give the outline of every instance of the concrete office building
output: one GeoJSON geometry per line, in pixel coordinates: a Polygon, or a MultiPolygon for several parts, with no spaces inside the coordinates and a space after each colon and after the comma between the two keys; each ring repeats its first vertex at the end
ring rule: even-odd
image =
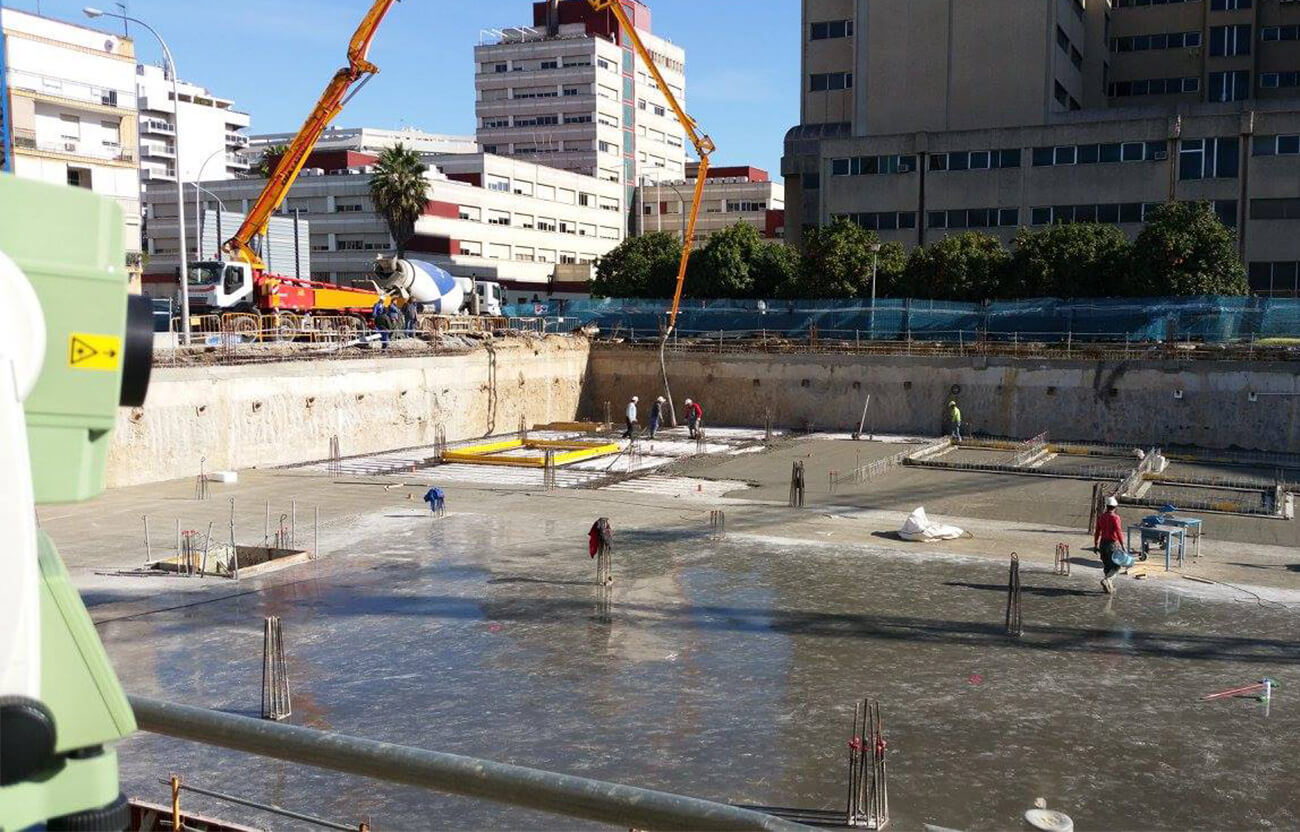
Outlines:
{"type": "Polygon", "coordinates": [[[140,180],[138,166],[137,101],[135,89],[135,53],[133,40],[100,31],[6,8],[0,10],[0,22],[6,39],[6,70],[13,149],[13,172],[20,177],[83,188],[116,200],[122,208],[128,272],[138,279],[141,244],[140,180]]]}
{"type": "Polygon", "coordinates": [[[174,100],[171,76],[161,67],[141,64],[137,69],[136,83],[140,114],[141,176],[148,190],[152,183],[175,183],[177,174],[187,183],[202,179],[229,179],[246,173],[251,165],[245,155],[250,140],[243,132],[251,124],[249,115],[234,109],[232,101],[214,95],[207,89],[185,81],[178,81],[179,102],[174,100]],[[177,156],[176,134],[178,122],[181,133],[180,157],[177,156]]]}
{"type": "MultiPolygon", "coordinates": [[[[658,170],[665,179],[680,180],[686,177],[686,136],[667,102],[610,11],[595,12],[586,0],[555,0],[535,3],[532,25],[484,32],[481,43],[475,48],[478,140],[484,151],[585,174],[623,185],[625,207],[630,210],[641,175],[658,170]]],[[[676,97],[685,103],[685,51],[652,33],[650,9],[636,0],[623,2],[640,36],[676,97]]]]}
{"type": "MultiPolygon", "coordinates": [[[[458,276],[501,281],[510,302],[527,302],[534,297],[589,297],[594,262],[623,240],[621,186],[595,178],[487,154],[450,154],[430,157],[428,203],[407,249],[411,257],[428,260],[458,276]]],[[[310,238],[310,277],[327,283],[367,285],[377,255],[393,253],[395,245],[382,218],[374,211],[369,194],[370,172],[376,156],[347,151],[315,151],[274,221],[289,224],[279,236],[291,235],[292,214],[296,211],[310,238]]],[[[160,218],[150,226],[151,246],[174,257],[156,257],[149,278],[160,284],[174,284],[175,212],[161,198],[156,205],[160,218]]],[[[248,211],[266,182],[261,178],[202,183],[228,210],[223,223],[225,237],[235,231],[233,212],[248,211]]],[[[203,208],[205,238],[210,238],[219,204],[205,193],[203,208]]],[[[271,267],[292,274],[292,264],[284,256],[271,267]]],[[[196,230],[191,206],[186,206],[190,235],[196,230]]]]}
{"type": "MultiPolygon", "coordinates": [[[[316,144],[316,149],[326,151],[351,151],[368,154],[377,154],[399,143],[423,155],[440,155],[460,153],[474,154],[479,150],[476,137],[468,136],[430,133],[412,128],[389,130],[365,127],[353,128],[334,127],[327,129],[316,144]]],[[[250,137],[249,155],[258,160],[267,147],[287,145],[296,137],[296,132],[256,134],[250,137]]]]}
{"type": "MultiPolygon", "coordinates": [[[[704,242],[714,233],[739,223],[751,224],[765,239],[782,240],[785,230],[784,185],[771,180],[767,171],[748,166],[710,168],[707,176],[694,238],[696,243],[704,242]]],[[[675,181],[644,181],[638,196],[638,209],[642,218],[640,233],[664,231],[683,239],[698,171],[698,163],[692,162],[688,166],[686,179],[675,181]]]]}
{"type": "Polygon", "coordinates": [[[1008,241],[1019,228],[1080,221],[1112,222],[1134,236],[1151,206],[1170,200],[1209,200],[1225,223],[1236,229],[1254,290],[1293,296],[1300,290],[1300,103],[1284,90],[1300,67],[1300,3],[1282,0],[1189,0],[1158,3],[1147,0],[981,0],[803,0],[802,123],[788,132],[782,165],[789,197],[787,236],[797,242],[802,229],[846,216],[890,239],[916,246],[966,229],[979,229],[1008,241]]]}

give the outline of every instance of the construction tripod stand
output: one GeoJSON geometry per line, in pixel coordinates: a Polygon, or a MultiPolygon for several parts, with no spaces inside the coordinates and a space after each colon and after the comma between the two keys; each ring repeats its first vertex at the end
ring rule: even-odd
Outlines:
{"type": "Polygon", "coordinates": [[[1013,637],[1021,637],[1024,631],[1023,629],[1019,559],[1017,553],[1012,553],[1010,565],[1005,625],[1007,634],[1013,637]]]}
{"type": "Polygon", "coordinates": [[[848,799],[846,825],[873,830],[883,829],[888,824],[889,814],[886,752],[887,744],[884,738],[879,702],[863,700],[855,706],[854,725],[849,747],[849,771],[850,789],[848,799]]]}

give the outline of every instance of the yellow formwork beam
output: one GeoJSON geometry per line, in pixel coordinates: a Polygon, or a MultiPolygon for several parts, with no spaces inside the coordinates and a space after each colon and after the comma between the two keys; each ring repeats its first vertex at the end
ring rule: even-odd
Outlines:
{"type": "Polygon", "coordinates": [[[467,447],[445,452],[443,456],[443,461],[476,464],[534,468],[544,467],[546,463],[545,455],[537,456],[498,456],[502,452],[523,448],[543,450],[562,451],[553,455],[555,465],[559,466],[620,452],[617,443],[597,443],[567,440],[527,440],[513,439],[467,447]]]}

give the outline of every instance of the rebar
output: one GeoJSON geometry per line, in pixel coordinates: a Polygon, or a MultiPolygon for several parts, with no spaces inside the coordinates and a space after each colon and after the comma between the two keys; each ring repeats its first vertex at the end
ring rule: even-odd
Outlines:
{"type": "Polygon", "coordinates": [[[889,821],[886,751],[888,745],[884,737],[879,703],[871,700],[863,700],[855,705],[854,723],[849,746],[849,791],[846,819],[846,826],[875,830],[883,829],[889,821]]]}
{"type": "Polygon", "coordinates": [[[803,460],[798,460],[793,463],[790,488],[789,505],[793,507],[803,508],[805,504],[805,468],[803,460]]]}
{"type": "Polygon", "coordinates": [[[279,616],[270,616],[264,620],[264,648],[262,702],[262,719],[279,721],[289,717],[292,712],[286,660],[284,650],[282,625],[279,616]]]}
{"type": "Polygon", "coordinates": [[[229,529],[233,577],[237,583],[239,579],[238,562],[238,550],[236,545],[235,530],[235,509],[236,501],[234,497],[229,498],[230,506],[229,529]]]}
{"type": "Polygon", "coordinates": [[[144,531],[144,539],[146,554],[145,565],[147,566],[153,562],[151,546],[149,523],[149,515],[143,515],[144,531]]]}
{"type": "Polygon", "coordinates": [[[697,424],[696,437],[696,453],[702,455],[707,453],[708,449],[705,430],[702,424],[697,424]]]}
{"type": "Polygon", "coordinates": [[[773,411],[771,407],[765,408],[765,428],[764,443],[769,444],[773,441],[773,411]]]}
{"type": "Polygon", "coordinates": [[[557,479],[555,462],[553,450],[545,450],[544,477],[544,487],[547,492],[557,490],[557,479]]]}
{"type": "Polygon", "coordinates": [[[342,474],[342,459],[340,447],[339,437],[335,435],[330,438],[329,444],[328,473],[332,476],[337,476],[342,474]]]}
{"type": "Polygon", "coordinates": [[[613,428],[611,404],[609,401],[604,401],[604,423],[606,431],[613,428]]]}
{"type": "Polygon", "coordinates": [[[1006,614],[1006,633],[1010,636],[1018,638],[1023,635],[1023,625],[1021,601],[1021,590],[1019,560],[1017,553],[1012,553],[1010,565],[1006,614]]]}
{"type": "Polygon", "coordinates": [[[712,510],[710,513],[710,537],[714,540],[723,540],[726,536],[726,519],[725,512],[721,510],[712,510]]]}
{"type": "Polygon", "coordinates": [[[206,457],[201,457],[200,464],[200,471],[196,479],[195,488],[195,499],[200,501],[209,499],[209,483],[206,474],[206,457]]]}
{"type": "Polygon", "coordinates": [[[1071,558],[1070,545],[1066,543],[1058,543],[1056,548],[1055,559],[1055,574],[1068,577],[1071,573],[1071,558]]]}
{"type": "Polygon", "coordinates": [[[184,530],[182,534],[182,547],[177,560],[178,573],[192,578],[196,571],[196,550],[194,538],[197,534],[197,530],[184,530]]]}
{"type": "Polygon", "coordinates": [[[211,543],[214,522],[210,521],[204,541],[200,571],[201,576],[206,577],[208,557],[211,543]]]}
{"type": "Polygon", "coordinates": [[[437,462],[442,463],[448,448],[445,426],[440,424],[435,427],[434,454],[437,462]]]}
{"type": "Polygon", "coordinates": [[[286,548],[296,549],[296,499],[291,499],[291,503],[288,540],[289,544],[286,548]]]}
{"type": "Polygon", "coordinates": [[[528,424],[525,415],[521,413],[518,420],[518,435],[521,440],[527,440],[528,434],[528,424]]]}
{"type": "Polygon", "coordinates": [[[1013,467],[1019,467],[1025,465],[1048,450],[1048,432],[1044,432],[1020,444],[1020,448],[1012,458],[1009,464],[1013,467]]]}
{"type": "Polygon", "coordinates": [[[831,495],[836,493],[836,486],[839,474],[839,472],[834,470],[828,471],[828,491],[831,495]]]}

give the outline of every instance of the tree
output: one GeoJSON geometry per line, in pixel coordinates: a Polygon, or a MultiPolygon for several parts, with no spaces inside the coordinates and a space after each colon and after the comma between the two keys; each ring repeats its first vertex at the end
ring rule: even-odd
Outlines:
{"type": "Polygon", "coordinates": [[[797,278],[787,284],[781,294],[790,297],[817,298],[841,298],[866,297],[870,295],[873,266],[877,267],[877,295],[882,296],[892,293],[904,261],[903,248],[897,243],[882,244],[878,253],[872,250],[872,245],[881,245],[878,236],[841,216],[827,227],[813,229],[805,235],[803,260],[797,278]]]}
{"type": "Polygon", "coordinates": [[[799,253],[794,248],[782,243],[768,242],[761,245],[751,266],[753,298],[774,298],[782,294],[782,288],[798,277],[801,262],[799,253]]]}
{"type": "Polygon", "coordinates": [[[692,255],[686,289],[690,296],[706,298],[747,298],[755,296],[755,273],[764,243],[759,233],[752,225],[740,222],[711,235],[706,244],[692,255]]]}
{"type": "Polygon", "coordinates": [[[971,231],[946,237],[926,247],[915,248],[908,258],[901,289],[909,297],[963,301],[978,301],[1003,296],[1009,257],[997,239],[986,234],[971,231]]]}
{"type": "Polygon", "coordinates": [[[1243,295],[1249,291],[1245,270],[1238,253],[1235,235],[1220,222],[1208,203],[1187,204],[1170,202],[1159,207],[1147,217],[1146,225],[1134,244],[1132,257],[1133,267],[1129,294],[1142,296],[1243,295]]]}
{"type": "Polygon", "coordinates": [[[261,157],[257,163],[251,170],[254,175],[261,178],[269,178],[288,149],[288,145],[282,144],[269,146],[265,148],[261,157]]]}
{"type": "Polygon", "coordinates": [[[1127,236],[1115,225],[1093,223],[1057,224],[1041,231],[1020,230],[1013,242],[1013,253],[1007,280],[1000,296],[1019,298],[1047,297],[1070,298],[1104,297],[1125,294],[1131,249],[1127,236]]]}
{"type": "Polygon", "coordinates": [[[595,296],[638,298],[670,298],[674,292],[681,255],[681,245],[676,235],[661,232],[628,238],[598,260],[592,291],[595,296]]]}
{"type": "Polygon", "coordinates": [[[402,257],[405,253],[405,246],[414,235],[416,222],[424,211],[427,204],[428,183],[425,177],[427,169],[417,152],[399,143],[382,151],[375,164],[375,170],[370,179],[370,195],[376,211],[386,222],[397,247],[397,256],[402,257]]]}

